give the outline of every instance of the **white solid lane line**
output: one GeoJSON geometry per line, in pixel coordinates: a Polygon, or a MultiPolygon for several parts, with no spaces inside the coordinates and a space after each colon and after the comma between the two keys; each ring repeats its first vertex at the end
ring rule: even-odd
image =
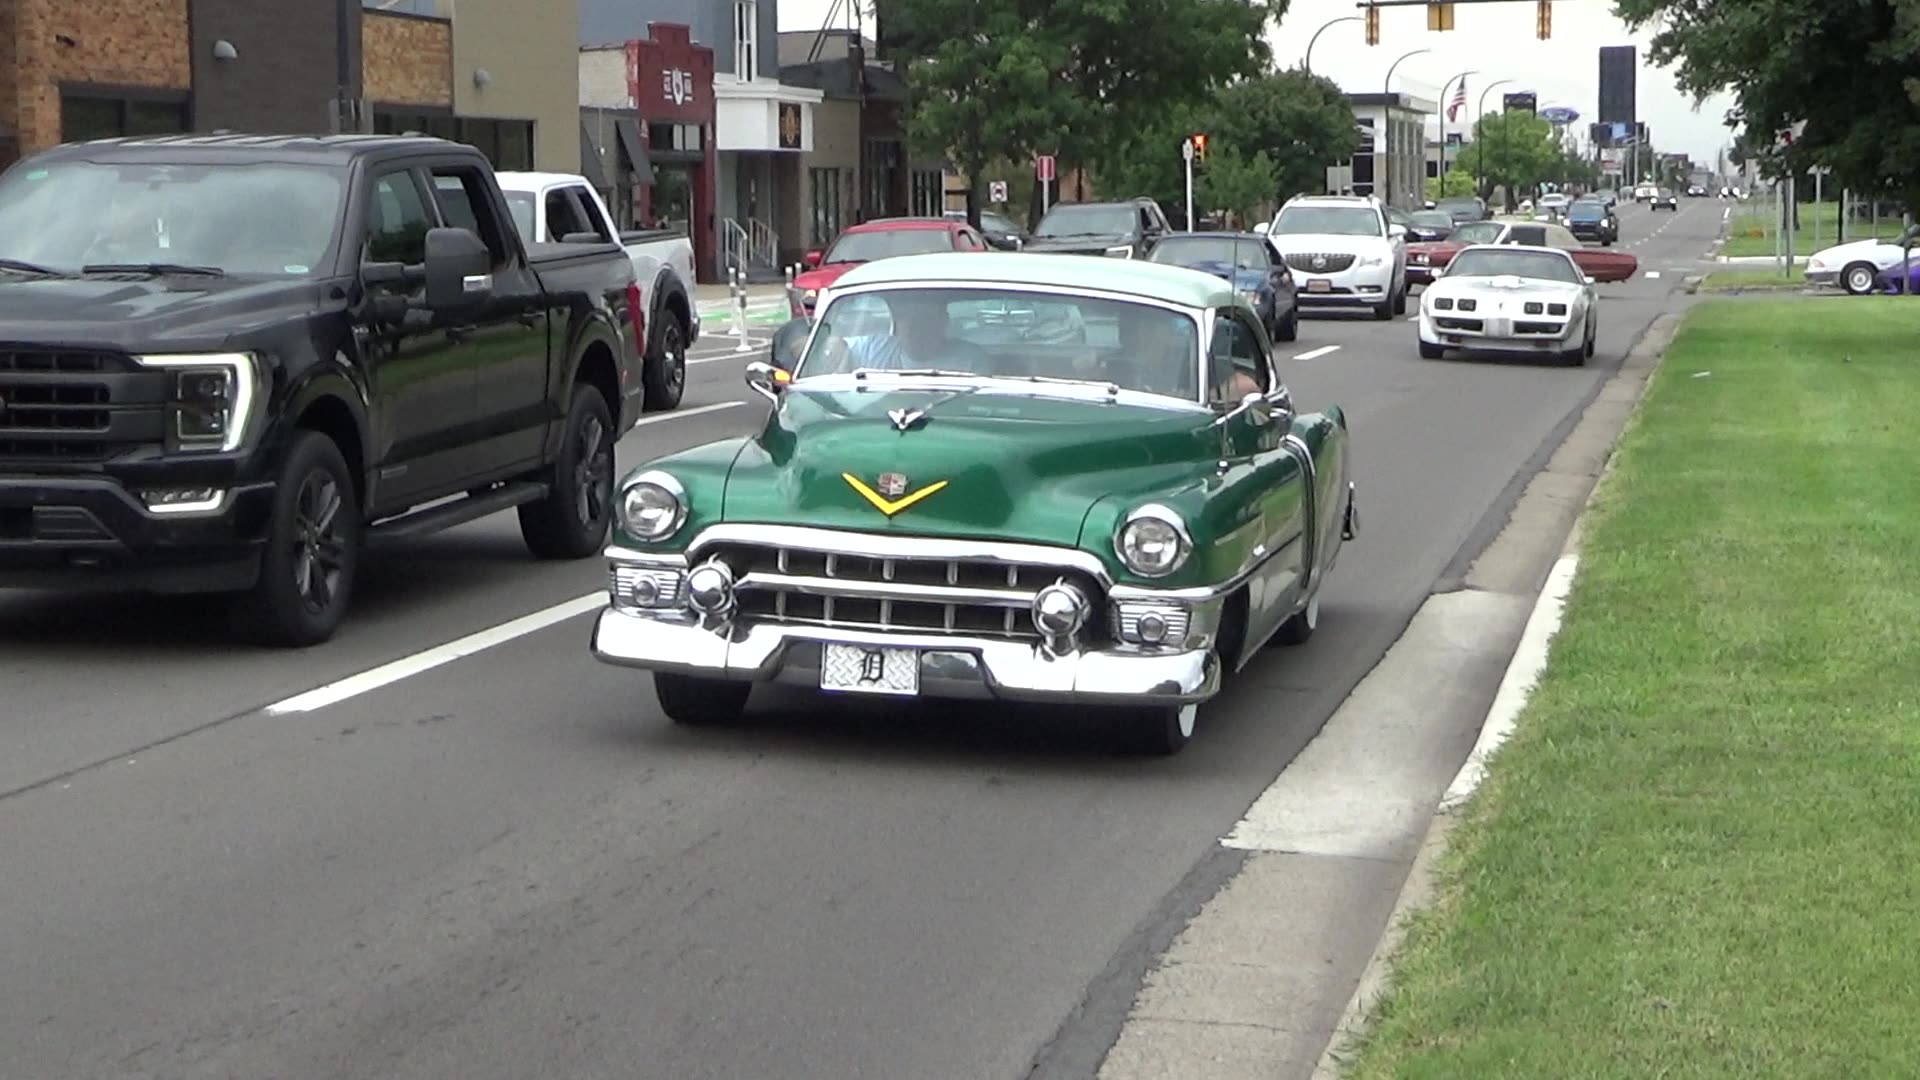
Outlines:
{"type": "Polygon", "coordinates": [[[1293,356],[1294,360],[1309,360],[1329,354],[1340,349],[1341,345],[1327,345],[1293,356]]]}
{"type": "Polygon", "coordinates": [[[688,409],[682,409],[644,417],[636,422],[635,426],[641,426],[728,409],[739,407],[747,403],[742,401],[730,401],[711,404],[688,409]]]}
{"type": "Polygon", "coordinates": [[[266,712],[273,715],[313,711],[394,683],[401,680],[603,607],[607,602],[606,592],[595,592],[533,613],[300,694],[267,707],[266,712]]]}

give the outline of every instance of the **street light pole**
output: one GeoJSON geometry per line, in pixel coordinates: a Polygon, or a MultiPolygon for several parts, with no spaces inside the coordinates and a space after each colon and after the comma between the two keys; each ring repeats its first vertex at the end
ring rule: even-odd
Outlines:
{"type": "Polygon", "coordinates": [[[1311,74],[1311,52],[1320,34],[1332,26],[1341,23],[1353,21],[1362,21],[1361,17],[1355,16],[1348,16],[1333,19],[1319,27],[1310,38],[1303,60],[1303,68],[1311,74]]]}
{"type": "Polygon", "coordinates": [[[1475,120],[1476,125],[1477,165],[1476,171],[1481,179],[1485,179],[1484,166],[1484,144],[1477,129],[1480,119],[1484,113],[1484,104],[1487,93],[1497,86],[1511,84],[1516,80],[1504,79],[1490,83],[1484,87],[1476,105],[1475,120]]]}
{"type": "Polygon", "coordinates": [[[1476,70],[1468,70],[1458,74],[1444,84],[1441,91],[1439,113],[1439,138],[1441,157],[1438,172],[1443,193],[1449,164],[1446,139],[1447,135],[1447,111],[1448,105],[1447,90],[1457,81],[1462,82],[1464,90],[1464,80],[1467,76],[1480,73],[1476,70]]]}
{"type": "MultiPolygon", "coordinates": [[[[1391,82],[1394,72],[1402,62],[1414,56],[1429,53],[1432,49],[1422,48],[1409,51],[1396,59],[1389,67],[1383,83],[1384,95],[1389,99],[1383,106],[1383,115],[1385,130],[1382,134],[1382,159],[1386,197],[1385,201],[1388,206],[1394,205],[1395,192],[1391,170],[1392,166],[1393,112],[1391,82]]],[[[1376,176],[1375,190],[1380,191],[1382,184],[1382,177],[1376,176]]],[[[1421,126],[1424,132],[1424,120],[1421,126]]]]}

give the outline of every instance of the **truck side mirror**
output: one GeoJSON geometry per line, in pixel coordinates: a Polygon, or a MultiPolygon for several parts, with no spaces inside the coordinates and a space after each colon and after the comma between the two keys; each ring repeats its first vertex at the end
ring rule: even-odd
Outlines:
{"type": "Polygon", "coordinates": [[[425,239],[425,259],[426,301],[429,308],[436,310],[458,310],[471,307],[485,301],[490,295],[492,287],[492,254],[483,241],[471,230],[455,227],[441,227],[428,230],[425,239]]]}
{"type": "Polygon", "coordinates": [[[819,250],[809,250],[803,256],[802,261],[804,266],[809,269],[817,268],[822,262],[824,255],[823,251],[819,250]]]}

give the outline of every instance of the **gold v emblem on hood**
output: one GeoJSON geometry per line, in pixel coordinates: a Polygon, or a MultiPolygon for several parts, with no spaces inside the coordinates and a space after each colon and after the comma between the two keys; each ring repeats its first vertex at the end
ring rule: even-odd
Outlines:
{"type": "Polygon", "coordinates": [[[941,490],[950,483],[946,480],[941,480],[914,492],[904,494],[905,480],[897,474],[889,474],[881,479],[882,484],[899,497],[891,499],[877,491],[851,473],[843,473],[842,477],[853,489],[884,515],[891,517],[941,490]],[[897,485],[885,483],[892,479],[898,479],[897,485]]]}

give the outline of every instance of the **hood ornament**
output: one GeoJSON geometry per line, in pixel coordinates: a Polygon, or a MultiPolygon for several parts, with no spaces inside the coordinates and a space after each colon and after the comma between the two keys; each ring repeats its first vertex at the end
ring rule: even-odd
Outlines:
{"type": "Polygon", "coordinates": [[[902,407],[889,410],[887,414],[889,419],[898,431],[907,431],[926,418],[927,414],[924,409],[911,409],[902,407]]]}

